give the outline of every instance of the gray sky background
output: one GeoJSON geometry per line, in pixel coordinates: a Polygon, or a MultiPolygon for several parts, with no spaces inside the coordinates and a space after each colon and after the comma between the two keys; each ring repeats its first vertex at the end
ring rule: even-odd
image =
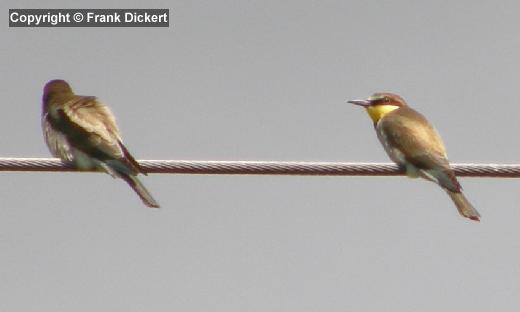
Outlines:
{"type": "MultiPolygon", "coordinates": [[[[40,128],[42,86],[50,79],[66,78],[78,94],[97,96],[113,109],[129,150],[139,159],[361,161],[388,161],[364,110],[344,103],[348,99],[365,97],[378,90],[400,93],[412,106],[426,115],[442,134],[452,162],[519,163],[520,151],[518,139],[520,106],[518,83],[520,43],[517,1],[144,1],[2,1],[0,77],[3,102],[0,130],[3,134],[1,157],[49,157],[40,128]],[[171,28],[8,28],[8,8],[170,8],[171,28]]],[[[481,224],[461,218],[446,194],[432,183],[400,177],[306,177],[151,175],[142,179],[163,208],[156,212],[146,208],[124,182],[101,174],[71,173],[1,173],[0,207],[0,311],[440,311],[512,310],[520,305],[519,179],[461,178],[467,196],[482,215],[481,224]]]]}

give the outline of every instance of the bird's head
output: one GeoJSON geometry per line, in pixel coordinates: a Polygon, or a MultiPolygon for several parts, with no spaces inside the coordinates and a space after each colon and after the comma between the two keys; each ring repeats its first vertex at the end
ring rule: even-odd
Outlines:
{"type": "Polygon", "coordinates": [[[70,86],[66,81],[62,80],[50,80],[44,87],[42,101],[45,108],[52,103],[62,103],[62,104],[75,95],[70,86]]]}
{"type": "Polygon", "coordinates": [[[388,113],[402,107],[406,107],[407,105],[404,99],[398,95],[390,93],[375,93],[369,97],[365,100],[351,100],[347,102],[349,103],[365,107],[369,115],[375,124],[383,117],[388,113]]]}

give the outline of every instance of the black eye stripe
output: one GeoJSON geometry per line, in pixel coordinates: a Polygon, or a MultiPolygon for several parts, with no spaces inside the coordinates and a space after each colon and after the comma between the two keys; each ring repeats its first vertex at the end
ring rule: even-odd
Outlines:
{"type": "Polygon", "coordinates": [[[385,97],[381,98],[380,98],[372,100],[372,105],[377,105],[389,102],[389,99],[385,97]]]}

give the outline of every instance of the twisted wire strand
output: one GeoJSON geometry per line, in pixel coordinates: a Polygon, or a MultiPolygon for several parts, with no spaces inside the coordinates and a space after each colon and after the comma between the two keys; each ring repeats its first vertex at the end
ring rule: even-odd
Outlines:
{"type": "MultiPolygon", "coordinates": [[[[360,163],[338,162],[312,162],[290,161],[214,161],[192,160],[142,160],[138,161],[146,173],[181,174],[216,174],[239,175],[291,175],[314,176],[397,176],[405,173],[394,164],[390,163],[360,163]]],[[[0,158],[0,171],[54,172],[77,171],[75,169],[56,158],[0,158]]],[[[457,176],[466,177],[479,177],[516,178],[520,177],[520,164],[451,164],[457,176]]]]}

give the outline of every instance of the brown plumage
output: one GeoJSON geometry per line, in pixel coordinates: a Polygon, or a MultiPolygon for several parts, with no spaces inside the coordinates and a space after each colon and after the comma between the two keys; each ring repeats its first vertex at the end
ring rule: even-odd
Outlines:
{"type": "Polygon", "coordinates": [[[421,177],[434,182],[441,186],[448,194],[455,204],[460,214],[475,221],[479,221],[480,215],[462,193],[462,188],[450,166],[444,145],[439,134],[423,115],[409,107],[400,96],[389,93],[376,93],[367,100],[358,100],[348,101],[354,104],[364,106],[372,119],[379,139],[390,158],[406,171],[407,175],[411,177],[421,177]]]}
{"type": "Polygon", "coordinates": [[[73,165],[80,170],[88,170],[95,169],[105,171],[114,177],[120,177],[130,185],[148,207],[160,207],[136,176],[140,173],[145,174],[137,162],[124,145],[113,115],[110,110],[95,97],[75,95],[67,82],[60,80],[52,80],[46,84],[42,100],[43,104],[42,117],[42,123],[45,140],[52,154],[73,165]]]}

